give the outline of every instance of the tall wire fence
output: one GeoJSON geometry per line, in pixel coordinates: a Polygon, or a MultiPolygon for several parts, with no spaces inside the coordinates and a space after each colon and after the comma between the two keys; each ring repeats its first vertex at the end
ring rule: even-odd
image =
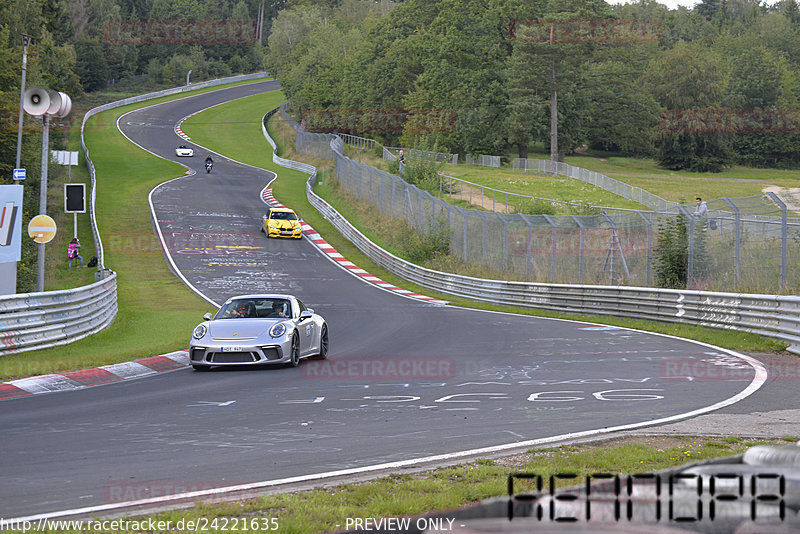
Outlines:
{"type": "MultiPolygon", "coordinates": [[[[693,289],[771,293],[791,292],[800,286],[800,221],[777,196],[771,193],[740,198],[722,198],[708,201],[708,212],[702,217],[694,216],[695,207],[671,203],[658,210],[603,209],[598,213],[579,215],[554,215],[499,212],[451,205],[433,191],[423,190],[392,174],[352,160],[343,154],[345,140],[337,135],[308,133],[296,128],[298,153],[335,160],[336,179],[345,191],[377,208],[382,214],[403,220],[418,233],[445,233],[449,242],[450,252],[463,262],[482,266],[523,279],[542,282],[645,286],[669,284],[693,289]]],[[[282,108],[283,120],[294,122],[282,108]]]]}

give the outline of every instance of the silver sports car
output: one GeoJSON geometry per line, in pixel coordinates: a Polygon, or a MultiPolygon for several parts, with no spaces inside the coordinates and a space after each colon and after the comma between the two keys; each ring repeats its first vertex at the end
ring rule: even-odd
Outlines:
{"type": "Polygon", "coordinates": [[[190,359],[194,370],[205,371],[214,366],[236,366],[281,363],[297,366],[302,358],[313,356],[326,357],[328,350],[328,328],[323,318],[304,306],[300,300],[290,295],[244,295],[229,298],[213,317],[208,312],[204,317],[205,321],[193,329],[190,342],[190,359]]]}

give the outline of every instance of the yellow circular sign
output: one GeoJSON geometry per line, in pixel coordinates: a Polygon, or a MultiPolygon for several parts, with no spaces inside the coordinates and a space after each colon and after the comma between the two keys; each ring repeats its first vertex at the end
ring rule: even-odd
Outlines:
{"type": "Polygon", "coordinates": [[[28,230],[29,236],[33,238],[35,242],[43,244],[49,242],[54,238],[57,229],[55,221],[50,217],[46,215],[38,215],[31,219],[28,225],[28,230]]]}

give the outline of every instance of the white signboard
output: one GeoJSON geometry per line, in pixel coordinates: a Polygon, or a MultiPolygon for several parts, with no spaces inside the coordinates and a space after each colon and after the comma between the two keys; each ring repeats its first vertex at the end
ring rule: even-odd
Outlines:
{"type": "Polygon", "coordinates": [[[51,151],[52,159],[58,163],[62,165],[78,165],[78,151],[58,151],[54,150],[51,151]]]}
{"type": "Polygon", "coordinates": [[[23,185],[0,185],[0,263],[13,262],[18,262],[21,258],[22,210],[23,185]]]}

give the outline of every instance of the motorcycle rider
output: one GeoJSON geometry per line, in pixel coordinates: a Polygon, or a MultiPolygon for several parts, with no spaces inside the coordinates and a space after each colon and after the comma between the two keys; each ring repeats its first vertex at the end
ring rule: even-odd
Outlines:
{"type": "Polygon", "coordinates": [[[213,165],[213,161],[210,155],[209,154],[205,160],[205,165],[207,173],[211,173],[210,172],[213,165]]]}

